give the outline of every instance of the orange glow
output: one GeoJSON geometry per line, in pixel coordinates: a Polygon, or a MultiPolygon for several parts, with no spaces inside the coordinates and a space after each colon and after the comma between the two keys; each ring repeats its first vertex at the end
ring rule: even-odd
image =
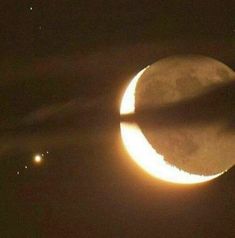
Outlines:
{"type": "Polygon", "coordinates": [[[40,164],[42,161],[42,156],[40,155],[35,155],[34,158],[34,162],[38,164],[40,164]]]}

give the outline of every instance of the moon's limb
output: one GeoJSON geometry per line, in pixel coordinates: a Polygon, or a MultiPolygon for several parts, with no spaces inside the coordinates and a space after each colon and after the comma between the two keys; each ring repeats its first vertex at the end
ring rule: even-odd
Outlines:
{"type": "Polygon", "coordinates": [[[139,79],[142,75],[144,72],[149,66],[148,66],[142,70],[132,79],[125,92],[123,96],[120,108],[120,114],[122,115],[132,113],[136,112],[135,111],[135,91],[137,83],[139,79]]]}
{"type": "Polygon", "coordinates": [[[164,160],[164,156],[161,155],[156,152],[144,136],[137,124],[133,123],[121,123],[120,127],[121,131],[122,139],[126,149],[131,156],[134,161],[141,167],[150,174],[155,177],[169,182],[185,184],[191,184],[205,182],[213,179],[221,175],[222,173],[210,176],[204,176],[192,174],[188,173],[173,166],[169,164],[164,160]]]}
{"type": "MultiPolygon", "coordinates": [[[[198,175],[189,173],[185,171],[179,169],[169,164],[164,160],[164,156],[161,155],[156,152],[145,137],[142,132],[138,125],[134,123],[127,123],[121,122],[120,124],[121,134],[124,146],[130,155],[133,160],[142,168],[151,175],[162,180],[174,183],[185,184],[192,184],[205,182],[213,179],[219,176],[224,173],[224,172],[213,175],[207,176],[198,175]]],[[[132,79],[123,96],[120,109],[120,114],[122,115],[136,112],[135,111],[135,92],[137,83],[141,76],[147,68],[147,67],[141,71],[132,79]]]]}

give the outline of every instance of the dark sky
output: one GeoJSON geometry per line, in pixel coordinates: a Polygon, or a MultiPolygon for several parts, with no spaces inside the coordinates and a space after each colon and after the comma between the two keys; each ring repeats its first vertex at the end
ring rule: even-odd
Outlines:
{"type": "Polygon", "coordinates": [[[149,237],[235,237],[235,215],[235,173],[234,168],[218,179],[209,183],[195,186],[177,186],[159,181],[146,174],[131,161],[122,146],[119,131],[119,118],[118,109],[121,95],[128,82],[139,70],[161,58],[174,54],[193,53],[214,57],[235,69],[235,38],[234,1],[182,1],[177,0],[171,1],[53,1],[4,1],[0,2],[0,44],[1,48],[0,61],[0,98],[1,102],[0,125],[0,237],[6,238],[67,237],[149,237]],[[38,165],[33,162],[33,156],[37,153],[45,153],[43,163],[38,165]]]}

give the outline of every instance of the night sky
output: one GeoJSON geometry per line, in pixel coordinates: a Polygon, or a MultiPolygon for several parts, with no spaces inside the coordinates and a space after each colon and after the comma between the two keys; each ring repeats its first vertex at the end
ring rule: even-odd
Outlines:
{"type": "Polygon", "coordinates": [[[235,237],[235,172],[234,168],[219,178],[205,184],[189,186],[175,185],[152,178],[133,163],[122,146],[119,128],[119,106],[122,94],[129,81],[138,71],[161,58],[176,54],[200,54],[216,58],[235,70],[235,1],[182,1],[177,0],[171,1],[128,1],[71,1],[40,0],[36,1],[10,1],[2,0],[0,4],[0,85],[0,99],[1,103],[0,126],[0,237],[4,238],[105,237],[148,237],[171,238],[178,237],[235,237]],[[40,155],[42,160],[38,163],[34,160],[35,155],[40,155]]]}

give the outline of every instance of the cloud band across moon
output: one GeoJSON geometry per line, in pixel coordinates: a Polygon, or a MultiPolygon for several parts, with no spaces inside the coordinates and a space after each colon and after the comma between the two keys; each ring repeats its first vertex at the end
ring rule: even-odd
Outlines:
{"type": "Polygon", "coordinates": [[[235,80],[217,85],[215,86],[211,86],[198,96],[193,97],[189,99],[182,100],[178,102],[171,103],[155,108],[154,107],[150,108],[139,109],[134,113],[122,115],[122,120],[128,122],[133,122],[144,121],[147,126],[151,127],[153,123],[157,123],[161,127],[176,127],[182,125],[204,125],[210,123],[221,121],[224,126],[224,132],[231,133],[235,133],[235,80]]]}

